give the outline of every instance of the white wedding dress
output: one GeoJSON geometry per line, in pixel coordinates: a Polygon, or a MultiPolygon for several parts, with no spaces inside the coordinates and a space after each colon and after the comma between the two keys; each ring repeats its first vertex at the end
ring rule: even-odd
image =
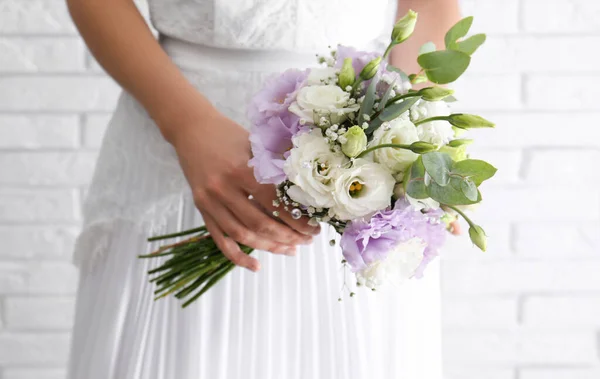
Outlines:
{"type": "MultiPolygon", "coordinates": [[[[297,257],[284,257],[262,252],[255,253],[264,266],[257,275],[238,268],[193,305],[183,311],[174,299],[153,300],[153,286],[148,283],[147,271],[157,263],[135,257],[157,248],[145,242],[148,236],[193,227],[201,223],[172,147],[165,141],[142,107],[124,92],[107,131],[84,210],[85,224],[74,253],[81,272],[69,374],[69,379],[441,379],[439,276],[437,264],[430,266],[423,280],[415,280],[402,287],[373,292],[358,288],[357,296],[338,302],[343,281],[340,251],[328,244],[334,233],[325,230],[312,246],[301,248],[297,257]]],[[[149,0],[153,25],[161,34],[161,44],[190,81],[225,114],[246,127],[245,106],[269,74],[289,68],[314,64],[314,54],[338,43],[380,51],[386,46],[395,13],[395,5],[384,0],[149,0]]]]}

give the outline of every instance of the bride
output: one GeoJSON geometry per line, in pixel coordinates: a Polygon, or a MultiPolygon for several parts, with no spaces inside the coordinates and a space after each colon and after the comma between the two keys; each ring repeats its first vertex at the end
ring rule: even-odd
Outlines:
{"type": "Polygon", "coordinates": [[[419,26],[409,41],[392,51],[391,62],[412,72],[417,71],[416,58],[419,47],[428,40],[443,45],[443,33],[459,19],[456,0],[351,0],[149,0],[151,18],[161,37],[156,41],[132,0],[68,0],[71,14],[94,56],[124,90],[106,134],[84,211],[85,223],[74,253],[81,270],[69,373],[70,379],[441,379],[441,360],[438,273],[430,269],[428,277],[392,291],[364,292],[337,302],[344,275],[339,269],[339,254],[328,244],[333,234],[282,214],[280,219],[271,218],[274,187],[257,184],[247,163],[251,155],[244,113],[248,100],[270,74],[289,68],[315,65],[314,54],[339,43],[377,52],[385,48],[395,17],[411,8],[419,12],[419,26]],[[135,257],[157,247],[145,243],[148,236],[196,226],[203,221],[224,254],[240,267],[189,308],[182,310],[173,298],[153,302],[153,291],[146,274],[153,264],[135,257]],[[247,256],[237,247],[236,241],[264,251],[247,256]]]}

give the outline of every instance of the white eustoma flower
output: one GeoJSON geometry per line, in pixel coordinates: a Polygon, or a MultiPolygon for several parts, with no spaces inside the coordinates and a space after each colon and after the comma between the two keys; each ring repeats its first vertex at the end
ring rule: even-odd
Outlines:
{"type": "Polygon", "coordinates": [[[334,205],[330,210],[330,214],[341,220],[350,220],[370,215],[375,212],[390,206],[395,183],[394,179],[388,170],[379,164],[363,159],[356,159],[351,167],[338,171],[338,175],[335,180],[334,205]]]}
{"type": "Polygon", "coordinates": [[[366,268],[356,273],[358,282],[370,288],[376,288],[388,283],[398,285],[414,276],[424,257],[424,251],[427,245],[422,239],[415,237],[405,242],[401,242],[389,253],[385,259],[373,263],[366,268]]]}
{"type": "Polygon", "coordinates": [[[307,85],[323,85],[324,83],[329,84],[334,81],[337,76],[339,69],[331,67],[323,67],[319,68],[311,68],[307,80],[307,85]]]}
{"type": "Polygon", "coordinates": [[[339,167],[349,163],[348,158],[340,152],[332,152],[330,145],[326,142],[320,129],[314,129],[310,132],[301,134],[293,138],[294,147],[290,150],[290,154],[285,163],[283,169],[289,180],[295,184],[286,192],[291,199],[303,205],[319,208],[328,208],[334,205],[333,195],[336,173],[339,167]]]}
{"type": "MultiPolygon", "coordinates": [[[[433,121],[421,124],[416,128],[419,136],[419,140],[431,143],[440,146],[446,144],[455,137],[455,133],[450,123],[446,121],[433,121]]],[[[416,122],[428,118],[439,116],[447,116],[451,114],[450,109],[447,103],[443,101],[438,101],[432,102],[421,100],[411,108],[411,116],[413,121],[416,122]]]]}
{"type": "Polygon", "coordinates": [[[305,121],[312,121],[316,123],[319,118],[323,116],[329,117],[332,124],[338,124],[346,119],[348,113],[352,113],[358,111],[361,105],[357,104],[349,104],[350,94],[344,91],[336,85],[311,85],[301,88],[297,95],[296,101],[290,105],[289,110],[305,121]]]}
{"type": "MultiPolygon", "coordinates": [[[[383,144],[399,144],[408,145],[419,140],[417,129],[413,123],[406,118],[402,117],[394,120],[390,122],[388,127],[381,126],[374,132],[372,142],[368,145],[371,147],[383,144]]],[[[387,168],[396,177],[401,176],[406,169],[418,158],[418,155],[409,150],[397,148],[383,148],[373,151],[373,159],[387,168]]]]}

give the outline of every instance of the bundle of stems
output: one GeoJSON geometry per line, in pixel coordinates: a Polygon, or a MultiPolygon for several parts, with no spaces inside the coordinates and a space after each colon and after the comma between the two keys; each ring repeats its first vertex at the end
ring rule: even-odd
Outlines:
{"type": "MultiPolygon", "coordinates": [[[[157,288],[154,292],[156,300],[173,294],[178,299],[183,301],[182,308],[186,307],[198,299],[236,266],[224,256],[211,237],[205,226],[176,233],[152,237],[148,239],[148,243],[186,236],[192,236],[187,239],[163,246],[150,254],[138,256],[139,258],[152,259],[163,259],[168,256],[161,265],[148,271],[151,276],[150,282],[155,284],[157,288]]],[[[251,254],[254,249],[244,245],[240,245],[241,250],[247,254],[251,254]]]]}

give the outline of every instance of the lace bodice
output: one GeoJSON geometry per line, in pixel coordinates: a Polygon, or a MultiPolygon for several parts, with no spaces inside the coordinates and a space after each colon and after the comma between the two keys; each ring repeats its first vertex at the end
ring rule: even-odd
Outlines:
{"type": "Polygon", "coordinates": [[[361,47],[365,46],[378,38],[390,24],[390,20],[395,16],[395,0],[152,0],[148,0],[151,19],[154,26],[160,33],[171,37],[209,46],[242,49],[267,49],[305,51],[321,50],[329,45],[345,44],[361,47]]]}

